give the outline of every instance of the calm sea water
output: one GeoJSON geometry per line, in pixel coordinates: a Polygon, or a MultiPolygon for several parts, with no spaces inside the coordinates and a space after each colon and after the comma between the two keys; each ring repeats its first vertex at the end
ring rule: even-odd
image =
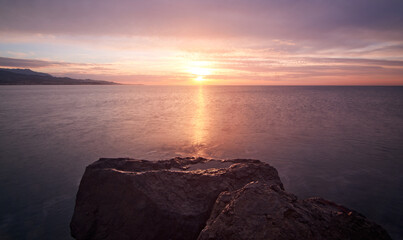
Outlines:
{"type": "Polygon", "coordinates": [[[276,167],[287,190],[296,194],[301,198],[321,196],[356,210],[384,226],[395,239],[403,239],[403,87],[217,87],[107,86],[1,86],[0,94],[0,239],[70,239],[69,224],[80,179],[86,166],[101,157],[129,157],[154,160],[171,158],[177,156],[201,156],[211,158],[253,158],[265,161],[276,167]]]}

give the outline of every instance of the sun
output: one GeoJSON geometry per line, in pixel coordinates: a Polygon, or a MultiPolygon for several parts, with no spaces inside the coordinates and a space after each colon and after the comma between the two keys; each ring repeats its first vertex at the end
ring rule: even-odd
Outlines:
{"type": "Polygon", "coordinates": [[[211,63],[206,61],[193,61],[189,63],[187,68],[187,72],[193,75],[194,75],[194,81],[199,82],[199,83],[204,82],[207,80],[207,76],[212,74],[213,70],[211,67],[211,63]]]}
{"type": "Polygon", "coordinates": [[[200,82],[201,82],[205,81],[204,77],[199,75],[199,76],[194,79],[195,81],[200,82]]]}

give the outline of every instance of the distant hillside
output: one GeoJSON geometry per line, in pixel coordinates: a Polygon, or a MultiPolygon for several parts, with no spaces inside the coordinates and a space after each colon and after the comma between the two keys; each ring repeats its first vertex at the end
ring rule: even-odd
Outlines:
{"type": "Polygon", "coordinates": [[[114,85],[118,83],[98,80],[84,79],[74,79],[66,77],[54,77],[51,75],[46,73],[36,72],[29,69],[8,69],[0,68],[0,85],[114,85]]]}
{"type": "Polygon", "coordinates": [[[38,72],[33,71],[29,69],[12,69],[0,68],[0,70],[2,70],[14,73],[26,75],[31,75],[42,76],[53,77],[50,74],[38,72]]]}

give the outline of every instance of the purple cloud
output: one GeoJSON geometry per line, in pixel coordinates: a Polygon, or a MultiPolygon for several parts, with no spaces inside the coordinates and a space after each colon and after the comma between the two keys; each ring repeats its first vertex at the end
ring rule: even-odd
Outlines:
{"type": "Polygon", "coordinates": [[[0,66],[3,67],[9,67],[36,68],[53,66],[58,65],[67,64],[69,63],[64,63],[52,61],[48,61],[31,59],[20,59],[12,58],[0,57],[0,66]]]}
{"type": "Polygon", "coordinates": [[[401,28],[403,24],[403,2],[398,0],[358,0],[354,1],[310,0],[305,1],[291,0],[235,0],[231,1],[195,0],[162,0],[134,1],[124,0],[120,1],[96,0],[83,1],[73,0],[69,1],[55,0],[0,0],[0,31],[8,31],[59,34],[130,35],[150,36],[197,37],[211,38],[222,37],[247,37],[300,40],[325,39],[334,43],[347,36],[350,40],[344,40],[339,44],[357,44],[353,39],[366,37],[367,40],[382,38],[389,40],[401,40],[403,35],[401,28]]]}

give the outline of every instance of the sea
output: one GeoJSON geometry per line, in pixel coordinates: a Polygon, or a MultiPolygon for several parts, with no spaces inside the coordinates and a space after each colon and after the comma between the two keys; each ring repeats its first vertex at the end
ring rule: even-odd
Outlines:
{"type": "Polygon", "coordinates": [[[0,86],[0,239],[71,239],[69,225],[74,208],[76,193],[86,166],[102,157],[129,157],[137,159],[157,160],[191,156],[220,159],[247,158],[258,159],[268,163],[276,168],[287,191],[296,194],[300,199],[317,196],[325,198],[355,210],[383,226],[394,239],[403,239],[403,87],[313,86],[175,86],[122,85],[100,86],[25,86],[0,86]]]}

